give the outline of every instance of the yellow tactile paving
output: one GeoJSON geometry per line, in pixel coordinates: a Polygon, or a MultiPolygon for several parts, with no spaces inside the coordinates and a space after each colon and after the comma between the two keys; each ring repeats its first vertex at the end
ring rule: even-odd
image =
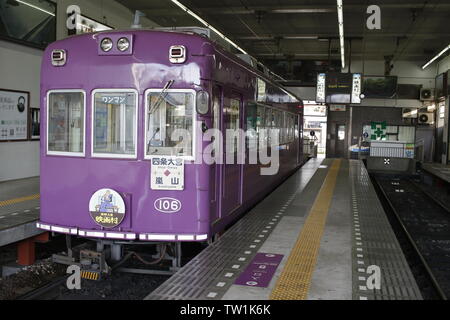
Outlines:
{"type": "Polygon", "coordinates": [[[12,199],[0,201],[0,207],[14,204],[31,200],[38,199],[40,196],[40,194],[35,194],[27,196],[12,199]]]}
{"type": "Polygon", "coordinates": [[[321,240],[336,183],[337,177],[341,163],[341,159],[335,159],[330,167],[324,182],[319,192],[311,209],[300,234],[289,256],[285,266],[274,288],[271,293],[270,299],[275,300],[303,300],[307,298],[312,276],[315,268],[321,240]]]}

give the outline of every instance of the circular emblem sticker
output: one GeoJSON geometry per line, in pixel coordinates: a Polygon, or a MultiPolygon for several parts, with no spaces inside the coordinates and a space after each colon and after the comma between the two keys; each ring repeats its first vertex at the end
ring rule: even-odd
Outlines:
{"type": "Polygon", "coordinates": [[[92,195],[89,204],[89,208],[90,214],[93,220],[99,225],[106,228],[112,228],[118,226],[122,221],[125,215],[125,204],[122,198],[119,193],[111,189],[105,188],[97,191],[92,195]]]}

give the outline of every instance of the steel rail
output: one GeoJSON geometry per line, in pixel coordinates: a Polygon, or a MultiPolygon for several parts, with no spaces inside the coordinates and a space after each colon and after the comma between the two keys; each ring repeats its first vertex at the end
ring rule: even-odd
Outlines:
{"type": "Polygon", "coordinates": [[[67,279],[70,275],[65,275],[61,277],[60,277],[42,286],[32,290],[16,298],[15,300],[36,300],[52,290],[55,289],[65,283],[67,279]]]}
{"type": "Polygon", "coordinates": [[[384,190],[378,180],[374,176],[374,179],[379,190],[380,190],[393,213],[396,219],[403,231],[412,247],[422,263],[435,289],[440,297],[444,300],[448,300],[446,295],[440,286],[433,273],[425,258],[421,253],[414,240],[410,233],[409,233],[400,216],[384,190]]]}

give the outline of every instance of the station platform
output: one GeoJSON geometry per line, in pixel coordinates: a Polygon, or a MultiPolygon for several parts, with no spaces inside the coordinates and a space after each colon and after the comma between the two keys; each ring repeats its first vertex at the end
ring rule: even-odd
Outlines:
{"type": "Polygon", "coordinates": [[[0,182],[0,247],[41,234],[43,231],[36,228],[36,222],[39,216],[39,207],[40,203],[39,196],[39,177],[33,177],[24,179],[2,182],[0,182]]]}
{"type": "Polygon", "coordinates": [[[326,159],[311,159],[244,216],[215,242],[206,248],[159,287],[145,298],[149,300],[170,299],[197,300],[318,300],[322,299],[351,300],[399,300],[422,299],[421,294],[381,205],[362,161],[358,160],[326,159]]]}
{"type": "Polygon", "coordinates": [[[422,168],[426,171],[436,176],[445,181],[450,183],[450,165],[445,165],[437,163],[422,163],[422,168]]]}

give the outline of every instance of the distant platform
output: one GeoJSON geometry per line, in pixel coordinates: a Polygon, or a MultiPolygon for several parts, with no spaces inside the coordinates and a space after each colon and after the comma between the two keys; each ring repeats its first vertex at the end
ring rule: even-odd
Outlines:
{"type": "Polygon", "coordinates": [[[445,181],[450,183],[450,165],[446,165],[435,163],[422,163],[422,168],[426,171],[440,178],[445,181]]]}
{"type": "Polygon", "coordinates": [[[0,182],[0,246],[3,246],[32,237],[44,232],[36,228],[36,222],[38,219],[40,210],[39,187],[39,177],[29,178],[4,182],[0,182]]]}
{"type": "Polygon", "coordinates": [[[324,299],[343,300],[399,300],[422,299],[421,294],[372,184],[363,162],[359,160],[323,159],[310,159],[307,163],[234,225],[217,241],[205,249],[145,299],[232,300],[320,300],[324,299]]]}

